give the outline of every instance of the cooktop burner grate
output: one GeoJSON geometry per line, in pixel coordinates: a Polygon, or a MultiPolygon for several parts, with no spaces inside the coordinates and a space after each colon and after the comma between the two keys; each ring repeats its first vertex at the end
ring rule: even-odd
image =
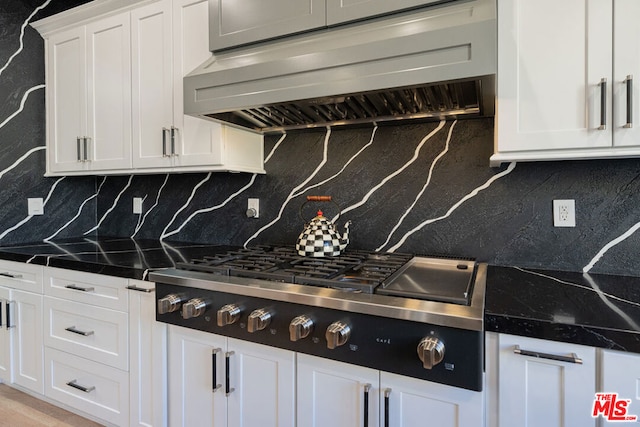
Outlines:
{"type": "Polygon", "coordinates": [[[409,254],[376,253],[364,251],[349,251],[335,257],[313,258],[298,255],[293,247],[281,247],[257,246],[205,257],[177,264],[179,269],[225,275],[260,279],[334,288],[354,292],[373,293],[375,288],[410,260],[413,256],[409,254]]]}

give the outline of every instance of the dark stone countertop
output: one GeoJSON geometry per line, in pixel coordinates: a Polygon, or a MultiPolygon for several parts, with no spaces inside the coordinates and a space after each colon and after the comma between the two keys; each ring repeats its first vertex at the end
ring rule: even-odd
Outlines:
{"type": "MultiPolygon", "coordinates": [[[[489,266],[485,306],[485,331],[505,333],[640,353],[640,277],[601,275],[489,266]]],[[[102,237],[98,239],[85,238],[0,247],[0,259],[142,280],[146,280],[150,271],[174,267],[177,263],[237,248],[229,246],[102,237]]]]}
{"type": "Polygon", "coordinates": [[[619,350],[640,353],[640,278],[635,277],[589,274],[571,272],[551,271],[491,266],[488,271],[485,307],[485,330],[490,331],[619,350]]]}
{"type": "Polygon", "coordinates": [[[184,262],[217,252],[221,252],[237,247],[177,242],[162,242],[155,240],[137,240],[125,238],[115,238],[104,237],[97,239],[85,238],[51,242],[43,242],[12,246],[0,247],[0,259],[75,270],[133,279],[146,280],[148,275],[148,271],[174,267],[177,262],[184,262]]]}

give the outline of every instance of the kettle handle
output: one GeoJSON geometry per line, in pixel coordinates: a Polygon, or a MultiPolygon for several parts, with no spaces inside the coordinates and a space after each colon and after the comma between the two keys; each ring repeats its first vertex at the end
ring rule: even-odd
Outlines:
{"type": "Polygon", "coordinates": [[[332,200],[332,196],[307,196],[307,200],[301,205],[299,212],[300,217],[304,223],[308,223],[307,222],[303,216],[303,209],[305,205],[309,202],[331,202],[337,206],[339,213],[337,219],[336,217],[336,222],[341,215],[341,209],[339,205],[334,201],[332,200]]]}

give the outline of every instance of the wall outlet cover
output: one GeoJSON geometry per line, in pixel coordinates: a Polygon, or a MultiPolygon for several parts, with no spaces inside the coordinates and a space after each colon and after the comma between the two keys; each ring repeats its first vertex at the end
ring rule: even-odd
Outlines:
{"type": "Polygon", "coordinates": [[[28,215],[42,215],[44,214],[44,210],[43,199],[41,198],[28,198],[28,215]]]}
{"type": "Polygon", "coordinates": [[[554,227],[576,227],[575,208],[575,200],[571,199],[565,199],[563,200],[553,200],[553,211],[554,227]]]}

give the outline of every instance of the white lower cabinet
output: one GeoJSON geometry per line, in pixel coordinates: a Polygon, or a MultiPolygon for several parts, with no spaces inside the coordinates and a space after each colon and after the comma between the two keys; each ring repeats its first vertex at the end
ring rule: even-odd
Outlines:
{"type": "Polygon", "coordinates": [[[43,340],[43,288],[42,267],[29,265],[23,263],[0,260],[0,363],[0,381],[16,385],[37,394],[43,394],[44,390],[43,340]]]}
{"type": "MultiPolygon", "coordinates": [[[[640,354],[630,353],[611,350],[602,350],[600,376],[600,382],[601,386],[599,391],[603,393],[617,393],[617,401],[630,400],[629,404],[625,406],[627,416],[636,416],[640,421],[640,354]]],[[[603,413],[600,413],[601,425],[621,425],[621,421],[607,420],[603,413]]],[[[613,415],[623,416],[622,412],[613,415]]],[[[638,424],[631,423],[633,426],[638,424]]]]}
{"type": "Polygon", "coordinates": [[[429,425],[441,427],[475,427],[483,425],[484,409],[483,393],[444,385],[312,356],[298,354],[298,427],[328,427],[377,426],[412,427],[428,421],[429,425]]]}
{"type": "Polygon", "coordinates": [[[45,352],[47,364],[46,371],[46,385],[45,392],[46,396],[92,416],[118,426],[128,426],[129,412],[129,377],[127,372],[77,356],[51,348],[46,348],[45,352]]]}
{"type": "Polygon", "coordinates": [[[596,349],[592,347],[503,334],[492,335],[488,341],[487,351],[489,384],[488,394],[498,399],[491,402],[488,407],[488,413],[497,410],[497,417],[490,417],[489,427],[515,427],[519,426],[536,427],[577,427],[596,426],[596,421],[592,416],[592,407],[596,390],[596,349]]]}
{"type": "Polygon", "coordinates": [[[284,350],[169,325],[169,425],[173,427],[225,426],[236,427],[293,427],[295,423],[295,353],[284,350]]]}

